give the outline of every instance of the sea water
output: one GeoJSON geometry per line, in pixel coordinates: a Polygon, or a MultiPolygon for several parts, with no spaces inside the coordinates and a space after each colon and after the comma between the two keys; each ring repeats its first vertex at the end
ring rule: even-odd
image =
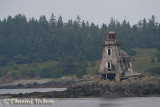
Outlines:
{"type": "MultiPolygon", "coordinates": [[[[160,97],[124,97],[120,98],[50,98],[55,102],[51,104],[4,104],[4,100],[6,99],[0,99],[0,107],[160,107],[160,97]]],[[[57,91],[63,91],[67,89],[68,88],[31,88],[27,89],[0,89],[0,94],[4,94],[9,93],[13,94],[22,93],[39,92],[57,91]]],[[[25,100],[24,98],[20,98],[21,100],[25,100]]]]}
{"type": "Polygon", "coordinates": [[[67,89],[68,88],[28,88],[26,89],[0,89],[0,94],[5,94],[9,93],[12,94],[25,93],[38,92],[43,92],[56,91],[63,91],[67,89]]]}
{"type": "Polygon", "coordinates": [[[5,99],[0,99],[0,107],[160,107],[160,97],[128,97],[126,98],[52,98],[53,101],[54,99],[54,103],[52,104],[17,104],[7,105],[3,104],[3,100],[5,99]]]}

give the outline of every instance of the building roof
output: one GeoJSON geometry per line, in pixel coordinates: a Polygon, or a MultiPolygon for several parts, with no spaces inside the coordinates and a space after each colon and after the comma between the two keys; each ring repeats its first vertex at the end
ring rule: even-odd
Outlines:
{"type": "Polygon", "coordinates": [[[111,31],[106,34],[108,35],[115,35],[117,34],[113,31],[111,31]]]}
{"type": "Polygon", "coordinates": [[[130,57],[124,50],[120,50],[120,55],[123,57],[130,57]]]}

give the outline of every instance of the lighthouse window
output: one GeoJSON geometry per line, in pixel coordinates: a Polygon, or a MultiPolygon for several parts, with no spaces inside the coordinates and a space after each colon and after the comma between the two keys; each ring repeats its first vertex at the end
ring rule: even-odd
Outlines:
{"type": "Polygon", "coordinates": [[[109,61],[106,63],[106,67],[109,69],[111,69],[111,61],[109,61]]]}
{"type": "Polygon", "coordinates": [[[107,55],[111,55],[111,49],[107,49],[107,55]]]}
{"type": "Polygon", "coordinates": [[[115,39],[115,35],[109,35],[109,37],[107,38],[111,39],[115,39]]]}
{"type": "Polygon", "coordinates": [[[108,68],[111,68],[110,63],[109,61],[108,64],[108,68]]]}
{"type": "Polygon", "coordinates": [[[113,36],[109,35],[109,39],[112,39],[112,37],[113,36]]]}

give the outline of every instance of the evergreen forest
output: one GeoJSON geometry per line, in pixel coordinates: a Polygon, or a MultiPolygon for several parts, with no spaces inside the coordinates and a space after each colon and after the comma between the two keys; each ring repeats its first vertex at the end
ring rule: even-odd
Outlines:
{"type": "MultiPolygon", "coordinates": [[[[9,16],[6,18],[0,20],[0,67],[16,64],[26,64],[41,63],[51,61],[56,61],[58,62],[56,66],[51,66],[45,69],[40,71],[34,70],[34,67],[29,71],[31,72],[25,71],[20,75],[27,75],[33,77],[38,74],[42,77],[60,77],[64,75],[76,74],[79,77],[83,76],[86,73],[87,61],[95,61],[101,59],[103,48],[103,44],[107,37],[107,32],[112,30],[117,33],[117,37],[121,44],[121,48],[128,52],[132,56],[137,55],[133,48],[156,48],[160,51],[160,23],[155,21],[155,17],[153,14],[149,20],[143,19],[139,20],[136,24],[132,25],[128,21],[124,20],[120,22],[112,18],[111,17],[110,22],[108,25],[104,23],[102,26],[97,25],[92,22],[82,20],[79,15],[75,20],[70,19],[68,22],[64,22],[62,16],[56,17],[53,13],[48,21],[45,15],[43,15],[38,19],[33,18],[27,19],[25,15],[19,14],[13,17],[9,16]]],[[[0,76],[6,75],[6,71],[0,71],[0,76]]],[[[159,60],[160,62],[160,54],[157,54],[159,60]]]]}

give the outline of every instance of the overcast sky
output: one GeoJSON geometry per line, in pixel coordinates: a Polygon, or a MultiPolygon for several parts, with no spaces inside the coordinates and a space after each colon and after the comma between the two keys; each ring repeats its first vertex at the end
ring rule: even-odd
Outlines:
{"type": "Polygon", "coordinates": [[[156,19],[156,21],[160,22],[160,0],[0,0],[0,17],[1,21],[4,18],[8,17],[9,15],[14,16],[19,13],[23,14],[28,18],[35,17],[33,18],[39,19],[40,15],[44,15],[49,19],[51,15],[51,13],[53,13],[58,17],[61,15],[64,21],[67,22],[68,19],[75,19],[78,14],[82,19],[86,21],[93,22],[100,25],[104,23],[108,24],[110,20],[111,17],[119,21],[122,21],[126,16],[126,20],[130,21],[131,24],[135,24],[141,19],[145,18],[148,20],[153,15],[155,15],[156,19]]]}

